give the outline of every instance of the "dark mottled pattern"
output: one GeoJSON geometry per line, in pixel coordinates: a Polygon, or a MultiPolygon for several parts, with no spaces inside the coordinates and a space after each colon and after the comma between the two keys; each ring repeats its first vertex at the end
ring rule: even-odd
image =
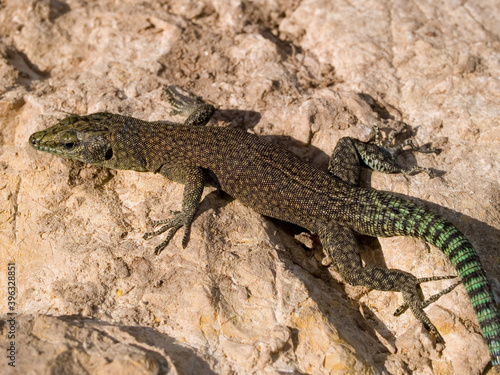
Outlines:
{"type": "MultiPolygon", "coordinates": [[[[177,230],[184,226],[183,246],[187,245],[190,229],[205,185],[210,182],[262,214],[296,224],[319,234],[329,260],[348,283],[380,290],[402,292],[406,305],[433,334],[439,343],[443,340],[422,309],[438,297],[423,301],[418,297],[418,284],[435,279],[420,279],[399,270],[362,267],[354,233],[375,236],[412,236],[426,241],[440,248],[449,258],[456,268],[469,295],[491,355],[493,365],[500,364],[500,316],[484,270],[472,245],[455,227],[444,219],[410,202],[384,192],[358,187],[360,164],[387,173],[410,173],[423,171],[432,174],[430,170],[418,167],[407,170],[397,165],[394,156],[404,145],[420,152],[435,152],[437,150],[418,148],[410,138],[402,146],[380,145],[377,130],[375,144],[361,142],[351,138],[344,138],[339,141],[329,164],[329,173],[325,173],[305,163],[293,154],[256,136],[237,129],[204,126],[213,114],[214,107],[198,102],[189,102],[167,88],[166,93],[175,113],[187,115],[188,119],[183,125],[163,122],[147,122],[124,116],[106,113],[68,117],[49,129],[35,133],[30,138],[30,143],[36,149],[110,168],[160,173],[168,178],[186,185],[181,210],[168,219],[152,223],[164,226],[155,232],[146,233],[145,239],[168,231],[166,238],[154,251],[160,254],[177,230]]],[[[389,144],[394,140],[394,135],[389,138],[389,144]]]]}

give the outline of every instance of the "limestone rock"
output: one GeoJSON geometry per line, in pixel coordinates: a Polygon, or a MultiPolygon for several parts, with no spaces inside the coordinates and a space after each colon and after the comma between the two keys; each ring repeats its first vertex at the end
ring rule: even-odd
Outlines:
{"type": "MultiPolygon", "coordinates": [[[[163,218],[179,208],[183,187],[157,175],[103,170],[35,151],[27,143],[30,134],[51,125],[69,113],[115,112],[148,120],[183,120],[169,115],[169,106],[161,100],[161,86],[170,83],[207,100],[219,109],[210,125],[237,127],[262,135],[324,169],[338,139],[347,135],[368,141],[373,124],[385,131],[409,123],[419,144],[431,142],[444,150],[438,155],[407,155],[401,159],[409,167],[416,163],[433,168],[439,177],[430,180],[425,174],[409,177],[363,172],[363,184],[405,196],[446,217],[464,232],[477,249],[496,293],[500,290],[498,244],[500,240],[500,59],[500,10],[494,0],[422,2],[311,0],[236,1],[208,0],[137,1],[5,0],[0,5],[0,344],[7,348],[7,262],[16,263],[16,369],[8,366],[6,357],[0,360],[0,373],[60,373],[297,374],[362,373],[421,374],[481,373],[490,359],[471,306],[462,285],[426,309],[447,343],[439,347],[409,312],[397,318],[392,315],[403,299],[397,294],[346,285],[333,270],[322,265],[323,254],[316,238],[291,225],[264,218],[242,204],[207,188],[187,249],[182,249],[179,234],[159,257],[152,252],[159,239],[142,240],[151,219],[163,218]]],[[[390,238],[377,241],[360,240],[365,263],[401,269],[421,277],[455,273],[451,265],[438,250],[409,238],[390,238]]],[[[428,296],[449,285],[444,282],[425,285],[424,294],[428,296]]]]}

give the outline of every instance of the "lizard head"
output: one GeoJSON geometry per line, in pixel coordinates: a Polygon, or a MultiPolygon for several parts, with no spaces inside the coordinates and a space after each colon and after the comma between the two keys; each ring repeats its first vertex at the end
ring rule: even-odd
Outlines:
{"type": "Polygon", "coordinates": [[[79,116],[73,115],[65,118],[55,125],[47,129],[32,134],[29,139],[31,146],[38,150],[48,152],[65,158],[74,159],[87,163],[96,163],[101,164],[111,159],[113,155],[108,129],[106,122],[112,114],[106,113],[96,113],[85,116],[79,116]]]}

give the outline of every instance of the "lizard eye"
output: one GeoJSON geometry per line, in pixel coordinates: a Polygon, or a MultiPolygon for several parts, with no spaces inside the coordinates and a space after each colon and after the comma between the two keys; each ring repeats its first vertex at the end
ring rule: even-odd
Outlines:
{"type": "Polygon", "coordinates": [[[113,154],[113,150],[111,148],[107,150],[105,156],[105,160],[110,160],[112,158],[113,154]]]}
{"type": "Polygon", "coordinates": [[[64,148],[69,151],[71,151],[75,146],[75,144],[70,142],[71,143],[66,143],[64,144],[64,148]]]}

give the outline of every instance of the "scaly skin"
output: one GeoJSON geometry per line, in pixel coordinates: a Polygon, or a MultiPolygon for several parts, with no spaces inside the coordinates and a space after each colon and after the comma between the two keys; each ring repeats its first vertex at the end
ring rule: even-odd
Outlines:
{"type": "Polygon", "coordinates": [[[422,309],[455,286],[450,288],[422,302],[418,293],[419,283],[448,277],[418,279],[410,274],[395,269],[371,268],[362,266],[354,233],[373,236],[412,236],[432,244],[442,250],[455,266],[468,292],[494,365],[500,365],[500,315],[484,270],[476,253],[469,241],[451,224],[444,219],[410,202],[387,193],[357,186],[361,163],[381,172],[392,173],[432,172],[419,166],[407,171],[394,161],[394,155],[406,145],[419,152],[437,152],[433,149],[416,147],[410,139],[401,146],[383,148],[376,133],[375,144],[364,143],[352,138],[341,138],[330,160],[329,173],[323,172],[307,164],[291,153],[256,136],[237,129],[204,126],[214,112],[214,108],[201,102],[189,101],[166,89],[169,102],[175,107],[173,113],[188,115],[185,123],[150,122],[110,113],[98,113],[85,116],[70,116],[48,129],[32,134],[29,141],[34,148],[60,156],[114,169],[159,173],[172,180],[185,184],[182,210],[167,220],[154,222],[153,225],[164,224],[161,229],[145,234],[145,239],[168,231],[166,238],[154,251],[158,254],[163,250],[178,229],[184,226],[183,246],[187,245],[191,224],[199,205],[204,185],[214,184],[230,195],[262,214],[299,225],[319,235],[326,254],[325,263],[331,262],[346,282],[379,290],[402,292],[405,303],[396,313],[401,314],[407,307],[430,330],[438,342],[444,341],[422,309]]]}

